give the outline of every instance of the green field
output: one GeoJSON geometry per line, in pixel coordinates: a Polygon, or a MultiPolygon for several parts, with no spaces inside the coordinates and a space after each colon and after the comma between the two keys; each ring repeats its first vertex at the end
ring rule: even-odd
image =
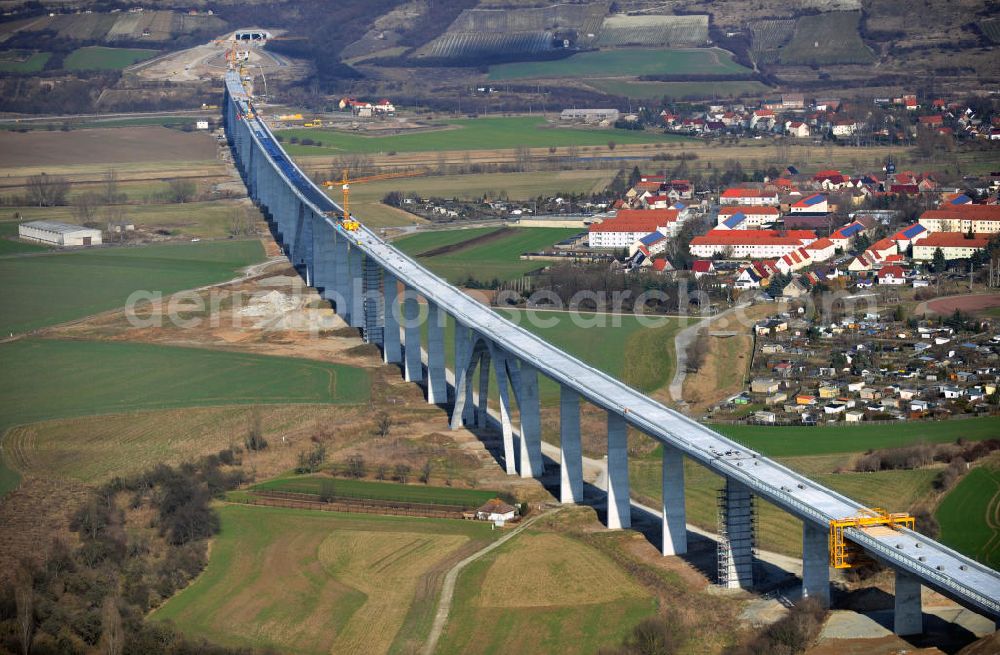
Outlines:
{"type": "Polygon", "coordinates": [[[22,258],[0,259],[0,277],[5,283],[0,289],[0,333],[22,332],[79,318],[125,305],[128,298],[136,290],[169,293],[224,281],[233,277],[237,269],[264,259],[260,241],[248,240],[122,248],[106,248],[22,258]]]}
{"type": "Polygon", "coordinates": [[[321,493],[324,484],[333,484],[333,493],[338,497],[395,501],[441,505],[453,505],[467,507],[478,507],[499,494],[495,491],[394,483],[313,476],[297,476],[273,479],[253,486],[256,490],[280,491],[316,495],[321,493]]]}
{"type": "Polygon", "coordinates": [[[691,99],[710,99],[736,98],[748,95],[758,96],[767,92],[769,87],[758,81],[677,82],[633,81],[617,78],[589,79],[586,84],[606,94],[628,97],[634,99],[660,99],[665,97],[676,100],[691,99]]]}
{"type": "Polygon", "coordinates": [[[414,234],[405,236],[395,241],[393,245],[409,255],[414,256],[437,248],[461,243],[496,231],[504,228],[490,227],[424,231],[418,232],[414,234]]]}
{"type": "Polygon", "coordinates": [[[866,64],[874,62],[876,58],[870,49],[863,42],[859,33],[859,24],[861,12],[829,12],[813,15],[802,16],[797,20],[791,41],[780,50],[779,60],[782,64],[796,65],[866,64]]]}
{"type": "MultiPolygon", "coordinates": [[[[348,366],[298,359],[132,343],[24,339],[0,345],[0,421],[0,435],[15,425],[51,419],[146,410],[242,404],[316,403],[353,404],[368,400],[370,384],[367,372],[348,366]]],[[[17,484],[17,476],[0,462],[0,496],[17,484]]],[[[59,457],[73,457],[72,452],[62,452],[59,457]]]]}
{"type": "Polygon", "coordinates": [[[18,227],[17,223],[9,222],[0,222],[0,256],[38,252],[44,252],[50,248],[40,244],[13,240],[18,234],[18,227]]]}
{"type": "Polygon", "coordinates": [[[938,507],[935,515],[941,527],[941,541],[961,552],[995,569],[1000,568],[1000,470],[982,465],[970,471],[947,495],[938,507]]]}
{"type": "Polygon", "coordinates": [[[861,452],[871,449],[896,447],[922,442],[937,443],[950,442],[961,438],[972,440],[995,438],[1000,432],[1000,417],[983,417],[979,418],[928,422],[901,422],[897,424],[860,425],[825,427],[772,427],[716,424],[711,426],[716,430],[768,456],[781,457],[838,453],[861,452]]]}
{"type": "Polygon", "coordinates": [[[538,62],[520,62],[491,66],[489,76],[491,80],[509,80],[531,78],[576,78],[667,74],[688,75],[722,75],[751,72],[750,70],[736,63],[729,52],[718,48],[664,49],[642,48],[626,49],[579,53],[564,59],[538,62]]]}
{"type": "Polygon", "coordinates": [[[656,600],[612,560],[596,549],[572,538],[558,534],[530,529],[467,566],[459,576],[450,615],[436,652],[443,654],[481,653],[486,654],[528,653],[592,654],[619,641],[635,624],[656,611],[656,600]]]}
{"type": "Polygon", "coordinates": [[[172,621],[184,634],[227,646],[271,648],[282,653],[417,653],[429,631],[444,572],[464,555],[483,546],[497,535],[488,524],[479,522],[290,510],[226,505],[220,509],[221,530],[213,542],[209,564],[201,576],[151,615],[154,621],[172,621]]]}
{"type": "MultiPolygon", "coordinates": [[[[522,253],[543,250],[581,231],[575,228],[507,228],[508,235],[450,253],[420,260],[425,266],[453,283],[471,278],[482,281],[489,281],[493,279],[510,280],[521,276],[528,272],[547,266],[546,262],[519,259],[522,253]]],[[[395,245],[408,254],[415,255],[428,249],[420,244],[419,250],[411,249],[408,240],[413,236],[396,240],[395,245]]]]}
{"type": "Polygon", "coordinates": [[[619,130],[571,128],[552,126],[544,117],[522,117],[481,118],[443,121],[441,129],[398,135],[374,137],[324,129],[295,128],[276,131],[284,140],[283,146],[292,155],[321,155],[325,153],[348,152],[370,153],[434,151],[439,150],[467,150],[512,149],[520,146],[535,147],[606,146],[610,140],[620,144],[652,143],[684,140],[680,137],[660,133],[619,130]],[[322,147],[290,144],[291,137],[307,138],[322,142],[322,147]]]}
{"type": "Polygon", "coordinates": [[[99,46],[86,46],[73,51],[64,59],[64,68],[68,70],[120,70],[140,61],[147,59],[157,54],[158,50],[126,48],[114,48],[99,46]]]}
{"type": "Polygon", "coordinates": [[[9,73],[35,73],[40,72],[51,57],[51,53],[45,52],[26,53],[19,51],[8,52],[0,53],[0,72],[9,73]]]}

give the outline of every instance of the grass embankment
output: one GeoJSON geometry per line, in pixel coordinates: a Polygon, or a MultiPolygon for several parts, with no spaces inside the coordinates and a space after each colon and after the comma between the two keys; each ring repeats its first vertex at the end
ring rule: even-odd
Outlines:
{"type": "Polygon", "coordinates": [[[590,79],[585,84],[605,93],[637,99],[660,99],[664,97],[676,99],[735,98],[750,95],[762,95],[770,89],[763,83],[755,81],[667,82],[645,81],[633,81],[615,78],[590,79]]]}
{"type": "Polygon", "coordinates": [[[1000,471],[994,466],[983,465],[970,471],[947,495],[940,504],[935,515],[941,527],[941,540],[957,550],[995,569],[1000,568],[1000,471]]]}
{"type": "Polygon", "coordinates": [[[490,80],[506,80],[532,78],[567,78],[612,77],[666,74],[683,75],[720,75],[746,73],[752,72],[734,61],[730,52],[717,48],[670,49],[666,48],[630,48],[579,53],[563,59],[537,62],[521,62],[490,66],[490,80]]]}
{"type": "Polygon", "coordinates": [[[610,140],[620,144],[637,144],[687,140],[686,138],[654,132],[556,127],[548,123],[544,117],[515,117],[463,119],[443,121],[438,129],[387,136],[367,136],[327,129],[294,128],[277,131],[283,139],[285,149],[292,155],[315,155],[340,152],[374,153],[511,149],[521,146],[532,147],[606,146],[610,140]],[[289,143],[292,137],[300,139],[306,138],[321,142],[323,146],[304,146],[289,143]]]}
{"type": "Polygon", "coordinates": [[[432,235],[419,235],[398,240],[395,245],[408,254],[415,255],[425,252],[435,246],[427,246],[437,238],[441,240],[440,245],[456,245],[455,250],[437,256],[420,259],[423,264],[439,275],[454,283],[463,281],[469,278],[487,282],[493,279],[508,280],[519,277],[528,272],[545,266],[546,262],[519,259],[522,253],[542,251],[582,230],[573,228],[506,228],[503,235],[489,241],[464,247],[458,247],[463,242],[481,235],[471,234],[471,230],[461,231],[466,237],[456,244],[447,231],[432,235]],[[419,237],[416,251],[409,240],[419,237]]]}
{"type": "MultiPolygon", "coordinates": [[[[0,346],[0,435],[13,426],[43,420],[149,410],[226,405],[295,403],[350,404],[367,401],[371,382],[366,371],[341,365],[298,359],[132,343],[41,340],[20,340],[0,346]]],[[[17,468],[34,469],[33,460],[43,460],[45,474],[91,481],[100,479],[106,470],[131,471],[181,450],[190,446],[182,435],[171,441],[146,439],[144,434],[109,435],[99,430],[73,429],[71,425],[65,432],[46,432],[49,438],[39,441],[31,430],[15,439],[13,431],[4,441],[4,457],[17,468]]],[[[17,474],[0,466],[0,495],[17,485],[17,474]]]]}
{"type": "Polygon", "coordinates": [[[166,294],[224,281],[233,277],[237,269],[262,260],[264,253],[259,240],[237,241],[121,248],[106,248],[0,260],[0,277],[5,283],[0,289],[0,333],[27,331],[123,306],[134,291],[141,290],[166,294]]]}
{"type": "Polygon", "coordinates": [[[213,543],[210,562],[200,578],[153,613],[153,620],[171,620],[186,634],[226,645],[261,647],[302,654],[340,652],[415,652],[428,633],[444,572],[466,553],[483,546],[498,535],[486,524],[475,522],[329,513],[226,505],[219,509],[223,527],[213,543]]]}
{"type": "Polygon", "coordinates": [[[469,507],[478,507],[498,495],[497,491],[433,486],[312,476],[296,476],[270,480],[253,486],[251,489],[265,491],[279,491],[315,495],[320,495],[325,486],[329,489],[332,484],[332,493],[339,498],[350,498],[469,507]]]}
{"type": "Polygon", "coordinates": [[[159,51],[150,49],[116,48],[97,46],[86,46],[73,51],[64,60],[63,67],[67,70],[121,70],[135,63],[149,58],[155,55],[159,51]]]}
{"type": "Polygon", "coordinates": [[[639,621],[655,612],[657,602],[651,595],[604,554],[574,539],[558,534],[530,529],[468,566],[459,577],[449,620],[438,647],[438,653],[508,653],[525,652],[594,653],[600,648],[619,641],[639,621]]]}

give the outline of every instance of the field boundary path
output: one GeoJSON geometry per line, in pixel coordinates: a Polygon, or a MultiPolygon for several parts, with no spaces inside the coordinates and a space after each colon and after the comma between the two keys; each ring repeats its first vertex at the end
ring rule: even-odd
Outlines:
{"type": "Polygon", "coordinates": [[[447,572],[442,588],[437,610],[430,632],[421,653],[425,655],[433,655],[448,618],[454,594],[455,587],[458,575],[464,568],[479,558],[502,545],[517,535],[543,516],[548,516],[549,512],[544,511],[528,519],[519,526],[490,544],[459,562],[447,572]]]}
{"type": "Polygon", "coordinates": [[[673,378],[668,388],[671,398],[680,405],[684,406],[683,393],[683,384],[687,374],[687,350],[697,337],[698,331],[712,321],[724,317],[728,314],[749,307],[751,303],[740,303],[729,309],[717,314],[705,316],[693,324],[679,331],[675,337],[675,369],[673,378]]]}

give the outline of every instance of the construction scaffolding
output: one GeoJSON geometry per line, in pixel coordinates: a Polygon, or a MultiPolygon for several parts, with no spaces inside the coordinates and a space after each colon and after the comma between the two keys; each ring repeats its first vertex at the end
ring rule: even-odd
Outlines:
{"type": "Polygon", "coordinates": [[[363,338],[365,342],[381,346],[383,342],[384,322],[384,303],[381,285],[381,269],[366,257],[364,267],[363,286],[364,312],[363,338]]]}
{"type": "Polygon", "coordinates": [[[726,484],[719,492],[717,500],[718,510],[718,529],[719,539],[717,551],[718,567],[718,585],[729,588],[750,588],[753,584],[753,561],[756,554],[756,536],[757,514],[754,497],[748,488],[738,483],[727,480],[726,484]]]}

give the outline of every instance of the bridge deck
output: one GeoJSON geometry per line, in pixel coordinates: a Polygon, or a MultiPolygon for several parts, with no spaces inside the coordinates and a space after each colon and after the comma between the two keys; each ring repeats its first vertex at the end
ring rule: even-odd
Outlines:
{"type": "MultiPolygon", "coordinates": [[[[614,378],[580,361],[480,304],[387,243],[365,227],[353,233],[342,229],[336,219],[325,220],[386,270],[453,316],[554,380],[575,390],[591,403],[624,417],[629,424],[663,443],[674,447],[720,474],[746,484],[755,493],[800,518],[828,529],[831,520],[857,516],[865,507],[667,407],[614,378]]],[[[844,535],[899,568],[917,575],[926,584],[995,618],[1000,618],[1000,574],[914,531],[900,530],[888,535],[851,529],[844,535]]],[[[252,134],[294,192],[317,213],[341,211],[338,205],[308,179],[286,155],[265,124],[256,115],[247,121],[252,134]]],[[[245,117],[251,111],[237,74],[228,73],[226,87],[245,117]]]]}

